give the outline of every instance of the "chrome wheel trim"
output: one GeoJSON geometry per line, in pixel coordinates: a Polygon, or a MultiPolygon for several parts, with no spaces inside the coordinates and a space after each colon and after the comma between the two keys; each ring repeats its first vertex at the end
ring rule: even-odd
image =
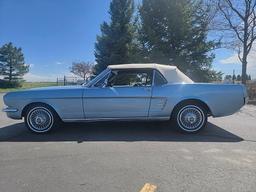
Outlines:
{"type": "Polygon", "coordinates": [[[53,115],[52,114],[50,110],[44,107],[36,107],[32,109],[31,109],[28,114],[27,117],[27,123],[30,129],[35,132],[39,133],[43,133],[48,131],[52,128],[54,121],[53,115]]]}
{"type": "Polygon", "coordinates": [[[195,105],[189,105],[185,106],[178,112],[177,119],[178,124],[181,129],[187,132],[194,132],[199,130],[200,129],[201,129],[205,122],[205,115],[202,109],[198,107],[195,105]]]}

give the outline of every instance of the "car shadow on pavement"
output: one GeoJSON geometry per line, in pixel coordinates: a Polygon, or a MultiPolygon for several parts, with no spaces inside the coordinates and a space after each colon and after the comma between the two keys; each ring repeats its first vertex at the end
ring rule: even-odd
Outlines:
{"type": "Polygon", "coordinates": [[[173,125],[168,124],[165,122],[99,122],[97,123],[73,123],[65,124],[58,129],[50,133],[41,135],[32,133],[26,129],[24,123],[19,123],[0,128],[0,142],[50,142],[73,141],[80,143],[82,142],[99,141],[124,141],[128,142],[139,141],[150,141],[173,142],[240,142],[244,139],[211,123],[208,123],[206,128],[198,133],[194,134],[184,134],[177,131],[173,125]]]}

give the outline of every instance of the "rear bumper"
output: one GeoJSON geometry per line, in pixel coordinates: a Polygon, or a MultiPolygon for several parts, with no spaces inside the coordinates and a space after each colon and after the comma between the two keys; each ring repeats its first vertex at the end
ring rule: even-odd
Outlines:
{"type": "Polygon", "coordinates": [[[249,98],[250,97],[244,97],[244,105],[248,104],[249,98]]]}

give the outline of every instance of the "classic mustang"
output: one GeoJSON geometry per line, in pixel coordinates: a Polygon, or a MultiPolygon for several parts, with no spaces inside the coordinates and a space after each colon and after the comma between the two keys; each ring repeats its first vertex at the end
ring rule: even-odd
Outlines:
{"type": "Polygon", "coordinates": [[[247,93],[246,89],[243,85],[194,83],[194,82],[174,66],[170,66],[157,64],[124,64],[120,65],[111,65],[105,70],[91,81],[86,84],[78,86],[64,86],[43,88],[39,88],[7,93],[4,97],[4,102],[7,107],[4,110],[9,118],[20,119],[24,117],[25,123],[29,130],[38,133],[44,133],[49,131],[58,126],[59,122],[93,121],[112,120],[173,120],[181,131],[189,133],[198,131],[206,126],[208,116],[219,117],[230,115],[239,110],[247,101],[247,93]]]}

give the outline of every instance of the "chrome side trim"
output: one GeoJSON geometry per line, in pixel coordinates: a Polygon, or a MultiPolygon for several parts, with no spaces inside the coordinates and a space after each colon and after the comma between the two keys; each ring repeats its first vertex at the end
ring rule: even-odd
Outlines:
{"type": "Polygon", "coordinates": [[[89,122],[106,121],[155,121],[153,120],[160,121],[164,121],[169,120],[169,117],[149,117],[151,118],[143,117],[136,117],[138,118],[134,117],[136,118],[98,118],[82,119],[62,119],[62,121],[67,122],[89,122]]]}
{"type": "Polygon", "coordinates": [[[114,99],[112,98],[118,99],[122,98],[123,99],[147,99],[152,97],[148,96],[149,97],[141,96],[115,96],[109,97],[105,96],[93,97],[92,96],[88,97],[85,96],[84,98],[89,99],[114,99]]]}
{"type": "Polygon", "coordinates": [[[17,112],[19,110],[15,108],[7,108],[9,107],[5,108],[1,111],[6,112],[17,112]]]}

